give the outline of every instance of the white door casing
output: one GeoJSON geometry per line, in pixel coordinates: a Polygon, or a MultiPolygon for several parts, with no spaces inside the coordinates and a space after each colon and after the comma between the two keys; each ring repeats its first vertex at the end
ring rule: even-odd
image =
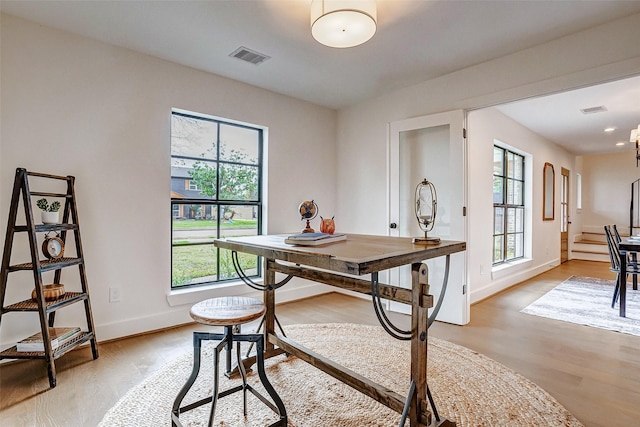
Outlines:
{"type": "MultiPolygon", "coordinates": [[[[424,234],[420,229],[414,213],[414,197],[416,185],[423,179],[430,181],[436,186],[438,206],[435,226],[428,236],[437,236],[444,240],[466,241],[467,233],[465,210],[466,202],[466,147],[463,133],[464,123],[464,111],[458,110],[389,123],[388,156],[389,160],[388,171],[389,200],[388,204],[389,236],[416,237],[424,234]]],[[[468,323],[470,299],[467,284],[466,252],[452,254],[446,293],[436,320],[463,325],[468,323]]],[[[440,297],[445,271],[445,257],[428,260],[430,292],[436,302],[440,297]]],[[[390,284],[407,288],[411,283],[410,266],[391,270],[389,277],[390,284]]],[[[409,312],[410,306],[391,301],[389,309],[402,312],[409,312]]]]}

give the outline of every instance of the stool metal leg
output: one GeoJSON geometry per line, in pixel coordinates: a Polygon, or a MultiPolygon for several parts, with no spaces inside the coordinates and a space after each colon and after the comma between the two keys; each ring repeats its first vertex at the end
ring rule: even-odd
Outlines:
{"type": "Polygon", "coordinates": [[[192,371],[187,381],[178,394],[173,404],[171,416],[173,427],[183,427],[179,419],[180,414],[211,402],[211,408],[208,426],[213,427],[216,407],[218,399],[242,390],[243,394],[243,407],[244,415],[247,416],[247,404],[246,391],[249,391],[278,415],[279,419],[267,427],[287,427],[288,420],[285,407],[281,399],[267,378],[264,363],[264,336],[260,334],[234,335],[233,327],[225,327],[225,334],[219,334],[199,332],[194,332],[193,338],[194,350],[194,361],[192,371]],[[213,357],[214,373],[212,395],[190,404],[181,406],[183,400],[195,382],[201,368],[201,346],[203,340],[212,340],[219,341],[215,348],[213,357]],[[237,341],[236,355],[237,354],[239,370],[242,377],[242,384],[219,392],[220,353],[232,345],[234,341],[237,341]],[[256,344],[257,356],[258,374],[262,384],[274,403],[270,401],[247,383],[247,375],[241,357],[241,342],[250,342],[256,344]]]}
{"type": "Polygon", "coordinates": [[[200,369],[202,335],[200,333],[194,332],[193,337],[193,365],[192,372],[187,381],[178,394],[173,404],[172,411],[172,427],[180,426],[178,419],[180,412],[180,406],[184,398],[196,379],[200,369]]]}
{"type": "Polygon", "coordinates": [[[238,363],[238,368],[242,379],[243,395],[243,406],[244,416],[247,416],[247,388],[248,390],[247,381],[247,377],[246,370],[242,362],[241,355],[241,341],[238,341],[236,345],[236,355],[238,363]]]}
{"type": "Polygon", "coordinates": [[[213,426],[213,422],[215,415],[215,411],[217,402],[219,395],[219,357],[220,353],[228,342],[229,338],[230,338],[226,332],[223,340],[218,344],[213,358],[214,368],[214,385],[212,393],[212,403],[209,420],[208,426],[211,427],[213,426]]]}
{"type": "MultiPolygon", "coordinates": [[[[233,340],[229,340],[228,344],[226,348],[226,366],[225,375],[229,378],[231,377],[232,367],[232,354],[233,340]]],[[[238,334],[241,332],[241,325],[236,325],[232,326],[225,326],[225,333],[238,334]]]]}
{"type": "Polygon", "coordinates": [[[258,368],[258,373],[261,381],[265,389],[273,400],[277,407],[277,412],[280,416],[280,420],[270,425],[270,427],[281,426],[287,426],[288,420],[284,404],[279,396],[267,378],[264,363],[264,335],[257,335],[256,345],[258,368]]]}

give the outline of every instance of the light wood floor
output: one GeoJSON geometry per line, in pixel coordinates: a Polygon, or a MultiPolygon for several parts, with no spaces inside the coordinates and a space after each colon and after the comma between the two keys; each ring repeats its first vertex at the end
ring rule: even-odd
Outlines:
{"type": "MultiPolygon", "coordinates": [[[[471,307],[471,324],[462,327],[436,322],[430,330],[431,335],[460,344],[484,354],[515,370],[544,388],[587,426],[640,426],[640,337],[546,319],[520,313],[521,309],[572,275],[579,275],[614,279],[604,262],[571,261],[471,307]]],[[[203,329],[201,325],[188,325],[166,331],[100,344],[100,359],[93,361],[89,348],[76,350],[57,361],[58,387],[50,390],[43,361],[26,361],[0,366],[0,423],[1,427],[28,426],[95,426],[110,407],[132,387],[177,355],[191,349],[191,331],[203,329]]],[[[343,322],[377,324],[370,301],[334,293],[278,306],[278,316],[283,324],[343,322]]]]}

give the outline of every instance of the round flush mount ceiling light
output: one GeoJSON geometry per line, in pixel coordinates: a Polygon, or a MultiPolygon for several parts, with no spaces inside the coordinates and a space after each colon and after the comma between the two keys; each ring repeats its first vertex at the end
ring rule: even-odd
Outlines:
{"type": "Polygon", "coordinates": [[[320,43],[327,46],[337,48],[344,48],[353,47],[365,43],[375,34],[377,27],[376,0],[312,0],[311,7],[311,28],[312,36],[320,43]]]}

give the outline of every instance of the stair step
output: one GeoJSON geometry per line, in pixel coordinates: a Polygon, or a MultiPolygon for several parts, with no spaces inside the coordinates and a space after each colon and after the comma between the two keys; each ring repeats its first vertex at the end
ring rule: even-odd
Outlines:
{"type": "Polygon", "coordinates": [[[610,263],[609,255],[607,254],[596,252],[581,251],[571,250],[571,259],[580,260],[593,261],[597,262],[610,263]]]}
{"type": "Polygon", "coordinates": [[[597,251],[593,250],[583,249],[574,249],[573,248],[572,253],[578,253],[597,254],[601,255],[603,254],[608,256],[608,252],[597,251]]]}
{"type": "Polygon", "coordinates": [[[600,245],[604,245],[608,244],[604,241],[594,240],[587,239],[581,238],[577,240],[573,243],[579,244],[583,244],[600,245]]]}

